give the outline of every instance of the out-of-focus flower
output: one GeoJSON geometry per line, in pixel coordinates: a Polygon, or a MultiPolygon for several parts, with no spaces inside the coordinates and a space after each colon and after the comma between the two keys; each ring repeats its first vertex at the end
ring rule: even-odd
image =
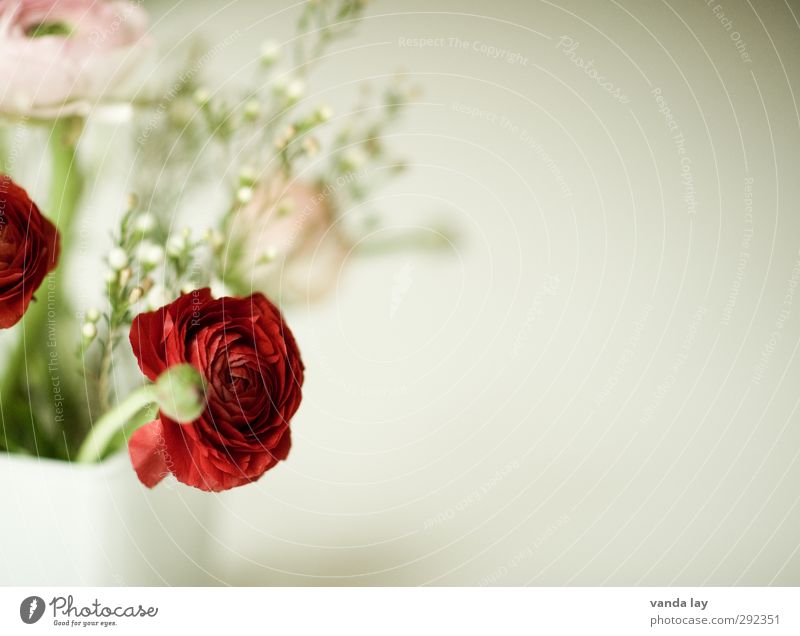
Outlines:
{"type": "Polygon", "coordinates": [[[25,313],[35,292],[41,285],[46,275],[57,266],[60,248],[59,234],[54,225],[42,215],[25,191],[5,175],[0,174],[0,328],[8,328],[17,323],[25,313]]]}
{"type": "Polygon", "coordinates": [[[97,102],[124,102],[129,100],[137,85],[137,72],[151,47],[150,41],[145,35],[147,19],[145,13],[138,4],[121,0],[0,0],[0,77],[4,78],[0,92],[0,114],[46,118],[86,114],[97,102]]]}
{"type": "Polygon", "coordinates": [[[254,189],[251,201],[236,214],[232,228],[234,240],[241,245],[244,253],[241,262],[244,275],[241,283],[247,287],[243,292],[261,291],[284,302],[310,301],[320,298],[333,288],[344,264],[351,246],[334,214],[331,188],[323,188],[298,181],[291,181],[280,175],[260,182],[254,189]]]}

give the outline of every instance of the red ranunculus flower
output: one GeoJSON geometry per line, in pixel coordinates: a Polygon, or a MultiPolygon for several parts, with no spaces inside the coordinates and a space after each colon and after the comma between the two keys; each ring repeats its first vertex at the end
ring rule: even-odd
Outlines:
{"type": "Polygon", "coordinates": [[[213,298],[208,288],[183,295],[162,309],[138,315],[132,325],[130,340],[142,372],[154,382],[162,372],[177,364],[190,363],[204,376],[207,407],[201,417],[190,424],[178,424],[159,412],[159,418],[134,432],[129,442],[129,450],[133,465],[142,483],[151,488],[170,472],[181,482],[208,491],[221,491],[252,482],[289,455],[291,441],[289,423],[300,403],[304,368],[295,340],[277,307],[259,293],[246,298],[213,298]]]}
{"type": "Polygon", "coordinates": [[[57,264],[60,248],[59,235],[54,225],[43,216],[24,190],[13,182],[8,176],[0,174],[0,328],[9,328],[19,321],[27,309],[35,292],[46,276],[57,264]]]}

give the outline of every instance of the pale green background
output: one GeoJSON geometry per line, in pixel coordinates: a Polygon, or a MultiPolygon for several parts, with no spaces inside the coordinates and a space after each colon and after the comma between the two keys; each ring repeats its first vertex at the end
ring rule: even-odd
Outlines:
{"type": "MultiPolygon", "coordinates": [[[[374,2],[358,34],[338,44],[312,77],[308,100],[329,102],[345,117],[356,82],[405,70],[424,90],[388,142],[411,158],[411,171],[369,203],[403,226],[428,223],[433,213],[444,213],[462,228],[453,256],[412,253],[354,262],[328,304],[289,312],[308,365],[305,403],[295,421],[291,459],[253,486],[216,497],[222,523],[210,529],[217,551],[212,576],[226,584],[539,585],[795,585],[800,583],[800,539],[799,290],[784,304],[800,251],[800,120],[795,92],[800,86],[800,6],[795,2],[722,2],[730,32],[704,1],[592,2],[374,2]],[[693,216],[686,207],[678,149],[650,91],[659,87],[683,135],[697,201],[693,216]],[[561,35],[579,42],[579,54],[631,99],[621,105],[557,48],[561,35]],[[468,42],[467,47],[400,47],[400,38],[452,38],[468,42]],[[747,229],[745,179],[752,178],[752,238],[743,268],[738,261],[747,229]],[[514,64],[473,49],[476,41],[517,53],[514,64]],[[751,61],[743,61],[730,34],[737,31],[751,61]]],[[[201,32],[212,45],[239,31],[210,63],[211,90],[242,80],[263,39],[289,40],[297,11],[275,1],[148,2],[155,36],[168,47],[201,32]]]]}

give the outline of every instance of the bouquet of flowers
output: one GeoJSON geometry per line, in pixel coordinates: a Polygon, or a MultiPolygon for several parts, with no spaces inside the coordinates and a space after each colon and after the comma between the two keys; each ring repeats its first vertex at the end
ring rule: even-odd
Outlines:
{"type": "Polygon", "coordinates": [[[301,404],[305,368],[297,342],[279,307],[287,303],[317,299],[329,291],[351,250],[376,218],[351,219],[342,212],[403,169],[403,162],[389,154],[381,140],[384,128],[392,123],[411,94],[400,77],[388,83],[378,102],[353,109],[359,115],[337,118],[326,104],[309,104],[303,93],[310,70],[331,43],[356,28],[365,0],[316,0],[303,6],[289,56],[278,42],[265,42],[248,85],[214,93],[205,88],[199,69],[207,52],[193,48],[166,89],[154,90],[142,82],[155,49],[142,7],[124,0],[0,0],[0,116],[4,122],[0,164],[0,328],[12,331],[0,381],[0,451],[78,462],[97,462],[126,447],[139,480],[151,488],[171,473],[180,482],[207,491],[221,491],[252,482],[290,454],[292,419],[301,404]],[[76,246],[74,222],[91,188],[78,160],[86,121],[109,111],[129,118],[134,151],[130,159],[131,191],[121,198],[118,223],[97,278],[80,284],[104,289],[102,306],[76,307],[65,290],[65,268],[76,246]],[[48,130],[50,153],[50,195],[37,202],[14,177],[19,144],[13,132],[30,126],[48,130]],[[203,187],[204,167],[224,165],[225,201],[203,230],[175,227],[176,210],[188,190],[203,187]],[[117,390],[113,374],[136,360],[142,378],[125,393],[117,390]]]}

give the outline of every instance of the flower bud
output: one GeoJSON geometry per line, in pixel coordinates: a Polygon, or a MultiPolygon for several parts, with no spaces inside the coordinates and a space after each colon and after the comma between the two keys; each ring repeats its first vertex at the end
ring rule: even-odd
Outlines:
{"type": "Polygon", "coordinates": [[[81,332],[83,337],[87,342],[92,340],[96,337],[97,333],[97,329],[96,325],[92,322],[87,322],[82,325],[81,332]]]}
{"type": "Polygon", "coordinates": [[[166,253],[173,258],[178,258],[183,255],[187,247],[186,239],[181,234],[172,234],[167,241],[166,248],[166,253]]]}
{"type": "Polygon", "coordinates": [[[138,216],[134,222],[134,226],[137,231],[146,234],[152,232],[156,226],[156,220],[153,214],[149,213],[145,213],[138,216]]]}
{"type": "Polygon", "coordinates": [[[269,66],[276,62],[280,56],[280,45],[274,39],[264,42],[261,48],[261,61],[265,66],[269,66]]]}
{"type": "Polygon", "coordinates": [[[191,364],[179,364],[168,369],[157,378],[155,386],[156,396],[159,409],[168,418],[181,424],[186,424],[194,421],[205,411],[205,387],[202,375],[191,364]]]}
{"type": "Polygon", "coordinates": [[[111,268],[116,271],[120,271],[128,265],[128,254],[121,248],[117,247],[117,248],[112,249],[108,256],[108,263],[111,268]]]}
{"type": "Polygon", "coordinates": [[[92,307],[87,310],[86,315],[86,320],[90,322],[94,323],[98,322],[101,316],[100,312],[96,307],[92,307]]]}
{"type": "Polygon", "coordinates": [[[204,88],[199,88],[194,92],[193,98],[196,104],[201,107],[205,107],[208,103],[210,99],[210,94],[208,90],[204,88]]]}
{"type": "Polygon", "coordinates": [[[128,303],[132,305],[138,302],[144,295],[144,291],[142,287],[136,286],[131,292],[128,299],[128,303]]]}
{"type": "Polygon", "coordinates": [[[299,79],[295,79],[290,81],[286,88],[286,94],[289,99],[294,102],[300,99],[303,95],[305,91],[305,85],[303,81],[299,79]]]}
{"type": "Polygon", "coordinates": [[[243,205],[248,203],[252,199],[253,191],[251,187],[243,186],[237,190],[236,196],[237,202],[243,205]]]}
{"type": "Polygon", "coordinates": [[[244,166],[240,169],[239,176],[239,182],[242,186],[246,186],[251,187],[257,182],[258,176],[255,170],[252,166],[244,166]]]}
{"type": "Polygon", "coordinates": [[[244,106],[244,115],[247,120],[250,121],[256,120],[259,116],[261,112],[261,107],[258,101],[254,99],[251,99],[246,102],[244,106]]]}
{"type": "Polygon", "coordinates": [[[272,246],[268,246],[265,250],[259,262],[264,264],[273,262],[278,256],[278,252],[276,248],[272,246]]]}
{"type": "Polygon", "coordinates": [[[145,241],[138,246],[136,252],[137,258],[144,267],[150,269],[162,264],[164,259],[164,249],[159,245],[145,241]]]}
{"type": "Polygon", "coordinates": [[[126,287],[132,276],[133,273],[130,267],[126,267],[120,271],[118,279],[120,287],[126,287]]]}
{"type": "Polygon", "coordinates": [[[346,151],[342,157],[341,161],[343,166],[346,170],[356,171],[365,165],[368,159],[366,153],[360,147],[355,147],[346,151]]]}
{"type": "Polygon", "coordinates": [[[166,288],[162,285],[158,284],[153,284],[147,295],[146,302],[147,307],[151,310],[154,310],[164,306],[173,299],[169,294],[166,288]]]}
{"type": "Polygon", "coordinates": [[[318,122],[323,123],[328,121],[332,118],[333,114],[332,110],[328,105],[324,105],[318,108],[316,113],[316,117],[318,122]]]}

